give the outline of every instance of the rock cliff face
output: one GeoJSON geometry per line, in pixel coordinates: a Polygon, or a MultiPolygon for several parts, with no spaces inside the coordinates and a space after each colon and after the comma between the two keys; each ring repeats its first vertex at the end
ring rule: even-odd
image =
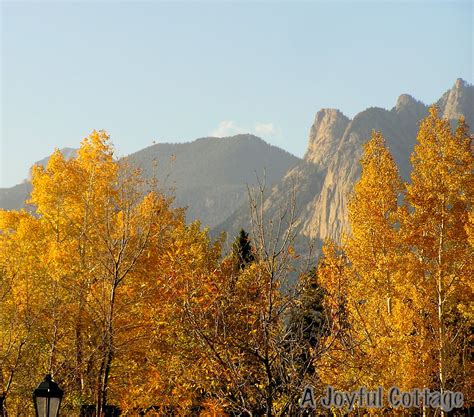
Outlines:
{"type": "Polygon", "coordinates": [[[450,119],[457,119],[463,115],[466,119],[467,123],[472,127],[472,123],[474,122],[474,87],[461,79],[457,79],[454,86],[443,95],[437,103],[442,113],[443,117],[450,119]]]}
{"type": "Polygon", "coordinates": [[[399,100],[395,108],[389,111],[378,108],[370,108],[358,114],[348,124],[342,135],[331,138],[337,145],[336,150],[328,162],[320,186],[310,187],[314,190],[319,188],[306,211],[308,215],[304,220],[301,226],[304,235],[322,240],[329,238],[338,240],[343,232],[348,232],[347,212],[346,203],[354,185],[360,175],[360,166],[359,161],[363,152],[363,145],[370,137],[373,130],[381,131],[384,135],[391,151],[400,168],[402,176],[407,178],[409,174],[409,156],[413,148],[417,129],[417,123],[424,115],[427,107],[403,95],[399,100]]]}
{"type": "MultiPolygon", "coordinates": [[[[349,232],[347,202],[355,183],[360,178],[360,166],[359,162],[363,152],[363,146],[369,139],[373,130],[381,131],[399,168],[402,178],[408,181],[410,173],[410,157],[415,143],[420,120],[427,115],[428,106],[416,100],[408,94],[402,94],[392,109],[370,108],[358,113],[351,121],[338,110],[325,109],[318,112],[310,130],[308,148],[304,160],[286,174],[283,178],[270,192],[265,205],[268,218],[273,217],[280,206],[286,203],[293,187],[296,187],[297,203],[299,208],[298,229],[300,235],[314,239],[319,245],[327,238],[339,240],[343,234],[349,232]]],[[[461,80],[457,80],[453,88],[447,91],[437,103],[442,116],[454,120],[464,115],[470,127],[474,122],[474,113],[473,99],[474,87],[461,80]]],[[[248,209],[242,208],[225,222],[221,227],[233,234],[239,226],[248,226],[248,209]]]]}
{"type": "MultiPolygon", "coordinates": [[[[343,116],[337,117],[335,112],[328,120],[328,125],[324,127],[325,136],[322,146],[315,146],[314,133],[315,126],[311,127],[308,152],[312,155],[310,161],[316,164],[323,178],[312,179],[311,174],[305,176],[307,182],[312,182],[311,186],[306,183],[305,188],[313,193],[314,197],[307,205],[301,224],[301,232],[305,235],[322,241],[327,238],[339,240],[342,234],[349,232],[347,206],[348,197],[360,175],[360,160],[363,150],[363,145],[370,137],[374,129],[382,132],[404,179],[409,180],[410,168],[409,159],[415,143],[420,120],[426,116],[428,107],[406,94],[402,94],[394,107],[389,111],[377,108],[370,108],[358,114],[350,121],[343,116]],[[341,126],[346,126],[341,135],[341,126]]],[[[461,80],[457,80],[453,88],[447,91],[437,103],[443,117],[453,120],[463,115],[470,126],[474,123],[474,104],[473,99],[474,87],[461,80]]]]}
{"type": "Polygon", "coordinates": [[[350,121],[350,120],[337,109],[323,109],[317,112],[314,122],[310,130],[308,148],[304,158],[305,161],[310,162],[314,164],[325,165],[333,158],[337,148],[337,142],[333,139],[342,137],[350,121]]]}

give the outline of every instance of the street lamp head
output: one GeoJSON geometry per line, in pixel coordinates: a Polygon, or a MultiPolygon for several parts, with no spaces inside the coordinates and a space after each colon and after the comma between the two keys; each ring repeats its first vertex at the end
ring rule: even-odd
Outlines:
{"type": "Polygon", "coordinates": [[[59,387],[57,383],[53,380],[51,375],[47,374],[44,379],[33,392],[33,398],[37,417],[58,417],[60,405],[63,395],[63,391],[59,387]]]}

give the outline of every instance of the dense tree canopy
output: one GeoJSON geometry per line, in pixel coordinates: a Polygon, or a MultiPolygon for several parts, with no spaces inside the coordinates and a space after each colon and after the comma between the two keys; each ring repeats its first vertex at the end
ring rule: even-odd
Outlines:
{"type": "Polygon", "coordinates": [[[46,165],[32,170],[31,211],[0,211],[0,387],[9,415],[28,416],[32,414],[31,392],[46,373],[51,373],[65,391],[62,409],[66,415],[76,415],[87,406],[103,416],[107,405],[116,404],[125,415],[203,415],[296,416],[303,388],[310,384],[320,393],[328,383],[341,390],[397,386],[463,391],[467,405],[472,402],[473,254],[473,158],[471,137],[462,118],[454,132],[433,106],[421,124],[412,158],[413,169],[410,183],[403,183],[382,134],[375,131],[363,150],[362,172],[348,206],[351,231],[340,243],[326,242],[319,260],[313,259],[307,269],[294,249],[294,226],[297,222],[294,198],[271,219],[265,217],[264,187],[250,192],[251,234],[242,230],[227,254],[198,222],[186,224],[184,210],[175,207],[156,179],[145,181],[138,169],[114,157],[114,149],[105,131],[94,132],[82,142],[77,157],[67,160],[57,150],[46,165]]]}

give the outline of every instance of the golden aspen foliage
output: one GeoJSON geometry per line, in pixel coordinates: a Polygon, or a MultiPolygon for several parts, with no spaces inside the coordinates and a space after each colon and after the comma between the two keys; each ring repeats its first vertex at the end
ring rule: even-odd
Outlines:
{"type": "Polygon", "coordinates": [[[469,238],[469,231],[472,226],[472,206],[474,193],[472,141],[463,117],[459,121],[454,133],[448,120],[439,117],[437,108],[433,106],[421,124],[414,152],[411,159],[413,167],[411,182],[407,187],[407,201],[411,209],[404,224],[407,243],[412,252],[414,269],[412,285],[422,289],[423,298],[417,300],[416,307],[422,316],[419,328],[432,343],[427,346],[432,387],[443,390],[460,390],[472,402],[473,370],[469,358],[472,341],[472,306],[473,248],[469,238]]]}
{"type": "Polygon", "coordinates": [[[344,240],[343,253],[332,243],[327,243],[323,250],[323,257],[318,267],[318,274],[321,284],[326,290],[325,304],[331,320],[331,333],[334,337],[329,352],[318,364],[324,371],[322,381],[343,389],[353,390],[361,386],[375,388],[380,385],[391,386],[397,382],[400,346],[404,342],[396,331],[396,324],[403,320],[404,307],[398,298],[400,274],[396,271],[401,259],[401,244],[399,236],[398,200],[403,188],[396,165],[380,133],[374,131],[371,139],[364,147],[364,153],[361,161],[362,171],[360,179],[356,184],[348,205],[351,234],[344,240]]]}
{"type": "Polygon", "coordinates": [[[30,395],[25,398],[25,391],[29,394],[35,380],[40,380],[47,370],[47,363],[52,341],[48,329],[51,318],[48,313],[56,310],[55,305],[57,299],[49,277],[47,260],[44,255],[43,251],[47,241],[39,223],[33,216],[25,212],[9,212],[1,210],[0,215],[0,383],[0,390],[6,395],[6,404],[12,410],[17,410],[20,415],[27,415],[31,409],[30,395]]]}
{"type": "Polygon", "coordinates": [[[453,132],[449,121],[438,117],[438,109],[433,106],[421,124],[412,158],[413,170],[410,183],[404,186],[399,178],[396,166],[380,134],[374,132],[363,153],[361,177],[349,202],[349,217],[352,233],[346,238],[341,252],[332,244],[325,244],[317,275],[325,290],[325,306],[331,318],[340,307],[346,320],[335,329],[333,320],[331,333],[342,330],[318,364],[323,381],[344,389],[353,390],[362,385],[368,387],[395,385],[408,390],[418,386],[437,390],[457,390],[464,393],[466,404],[471,404],[473,383],[472,352],[473,299],[472,202],[474,190],[472,140],[462,117],[453,132]],[[401,203],[401,193],[406,199],[401,203]]]}
{"type": "Polygon", "coordinates": [[[345,250],[351,265],[350,269],[351,277],[348,287],[348,302],[347,306],[353,329],[359,336],[359,347],[367,358],[365,382],[366,386],[375,387],[380,385],[391,386],[397,381],[396,371],[398,364],[398,345],[395,339],[395,323],[403,318],[400,313],[397,285],[400,277],[396,270],[400,262],[400,241],[398,227],[398,200],[403,188],[396,164],[385,144],[383,136],[377,132],[373,132],[371,140],[364,146],[364,154],[361,161],[362,171],[360,179],[354,187],[354,193],[348,204],[349,218],[352,232],[345,245],[345,250]]]}
{"type": "Polygon", "coordinates": [[[2,303],[0,336],[9,343],[2,343],[1,357],[2,385],[12,387],[6,398],[10,412],[22,411],[22,404],[14,405],[16,396],[25,401],[23,374],[36,377],[28,381],[28,390],[47,372],[53,373],[67,394],[62,405],[66,413],[76,412],[83,404],[93,405],[101,411],[107,403],[120,404],[124,410],[144,408],[162,401],[158,395],[168,381],[161,376],[168,374],[169,363],[162,368],[150,365],[162,354],[161,329],[156,326],[157,310],[161,315],[160,295],[164,284],[159,267],[167,261],[167,269],[184,281],[194,273],[201,263],[209,263],[213,257],[201,252],[208,241],[205,232],[199,231],[199,226],[185,227],[183,211],[171,208],[172,200],[158,191],[155,182],[146,182],[137,170],[127,164],[126,160],[115,161],[112,145],[106,132],[93,132],[81,145],[76,158],[67,160],[56,150],[45,167],[35,167],[32,171],[31,203],[36,209],[36,216],[13,212],[2,212],[0,216],[1,230],[0,236],[1,286],[6,295],[2,303]],[[20,360],[30,360],[30,364],[10,365],[17,351],[20,360]],[[177,259],[180,248],[185,248],[187,252],[177,259]],[[128,388],[129,397],[119,393],[128,388]],[[8,382],[14,368],[13,383],[8,382]],[[194,237],[200,244],[192,243],[194,237]]]}
{"type": "MultiPolygon", "coordinates": [[[[348,271],[349,264],[347,258],[340,247],[331,241],[327,241],[322,249],[322,255],[317,267],[317,275],[318,281],[324,291],[324,307],[327,318],[328,333],[322,341],[328,351],[317,360],[316,368],[322,385],[330,384],[341,389],[350,389],[360,381],[362,373],[360,357],[360,352],[357,348],[349,321],[347,306],[350,275],[348,271]]],[[[320,387],[321,395],[325,388],[320,387]]]]}

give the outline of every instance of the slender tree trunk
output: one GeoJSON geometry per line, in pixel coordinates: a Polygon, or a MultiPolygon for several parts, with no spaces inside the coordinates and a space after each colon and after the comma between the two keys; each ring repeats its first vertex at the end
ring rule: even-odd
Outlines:
{"type": "MultiPolygon", "coordinates": [[[[85,302],[88,286],[84,281],[80,280],[79,289],[78,309],[75,326],[75,338],[76,360],[76,373],[75,378],[76,388],[82,399],[84,388],[84,358],[83,325],[83,316],[85,308],[85,302]]],[[[80,260],[81,271],[87,271],[86,251],[88,236],[88,229],[91,205],[92,203],[91,197],[93,186],[93,181],[95,177],[95,171],[94,169],[89,178],[89,188],[86,195],[86,202],[84,215],[82,224],[79,244],[78,249],[80,260]]]]}
{"type": "MultiPolygon", "coordinates": [[[[445,389],[445,348],[446,350],[445,341],[445,328],[444,305],[444,300],[445,294],[443,282],[443,275],[442,271],[443,261],[442,257],[444,240],[444,218],[442,218],[440,235],[439,239],[438,256],[438,270],[437,283],[438,301],[437,299],[438,306],[439,338],[439,369],[440,391],[442,395],[445,389]]],[[[446,417],[447,415],[444,410],[441,410],[441,416],[446,417]]]]}
{"type": "Polygon", "coordinates": [[[52,374],[54,377],[54,371],[53,371],[55,359],[56,349],[57,336],[58,332],[58,326],[57,319],[58,318],[54,317],[54,325],[53,338],[51,342],[51,344],[48,367],[48,373],[52,374]]]}
{"type": "Polygon", "coordinates": [[[84,306],[84,298],[83,291],[82,287],[79,296],[78,314],[77,315],[75,329],[75,338],[76,360],[76,373],[75,378],[76,388],[82,398],[84,385],[83,364],[83,346],[82,323],[82,318],[84,306]]]}
{"type": "Polygon", "coordinates": [[[102,414],[102,380],[101,378],[103,373],[105,362],[105,356],[104,356],[101,361],[100,369],[99,369],[97,381],[97,389],[96,410],[96,417],[100,417],[102,414]]]}
{"type": "Polygon", "coordinates": [[[0,417],[2,417],[6,416],[5,407],[6,407],[5,403],[6,397],[6,391],[4,388],[4,384],[3,369],[4,368],[0,367],[0,417]]]}
{"type": "Polygon", "coordinates": [[[100,377],[100,389],[98,395],[98,408],[103,414],[107,405],[108,384],[111,368],[112,361],[114,356],[113,323],[114,308],[117,284],[117,279],[114,279],[114,283],[113,283],[110,296],[108,313],[106,322],[105,341],[105,350],[102,363],[100,377]]]}
{"type": "Polygon", "coordinates": [[[267,382],[267,391],[266,406],[267,410],[266,411],[266,415],[267,417],[271,417],[273,416],[272,412],[273,408],[273,391],[271,370],[268,362],[267,360],[265,364],[267,371],[267,377],[268,375],[267,382]]]}

